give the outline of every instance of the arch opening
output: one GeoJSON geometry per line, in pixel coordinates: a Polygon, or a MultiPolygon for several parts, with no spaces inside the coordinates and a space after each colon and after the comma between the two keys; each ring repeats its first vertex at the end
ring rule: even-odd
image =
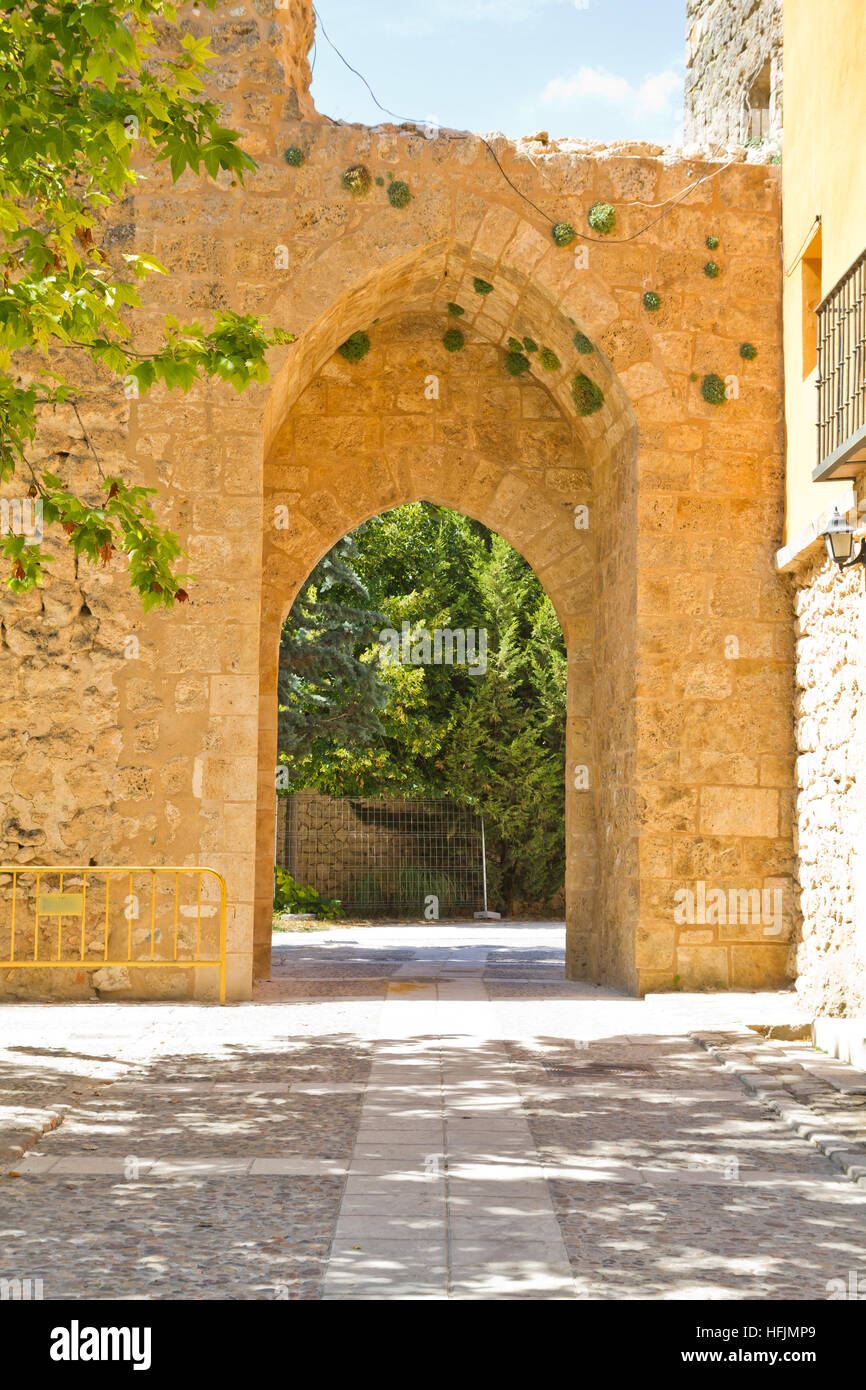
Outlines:
{"type": "MultiPolygon", "coordinates": [[[[503,367],[504,345],[483,334],[483,311],[459,317],[466,342],[453,353],[442,343],[450,315],[428,299],[427,305],[367,317],[371,347],[362,360],[348,362],[337,353],[325,358],[321,339],[312,356],[318,368],[293,366],[295,385],[304,384],[278,423],[272,422],[263,491],[263,591],[260,639],[259,778],[254,973],[260,979],[269,969],[272,908],[278,659],[281,626],[305,578],[336,542],[365,521],[409,502],[429,502],[473,518],[503,537],[530,565],[553,604],[567,650],[565,793],[567,972],[571,978],[605,979],[633,989],[625,864],[631,827],[616,790],[634,742],[624,730],[594,724],[594,706],[619,700],[626,713],[634,614],[634,568],[619,552],[634,542],[636,527],[628,521],[636,498],[634,418],[615,379],[601,419],[580,420],[570,404],[565,370],[549,382],[533,360],[532,369],[514,378],[503,367]],[[600,844],[595,826],[610,811],[611,829],[600,844]],[[279,507],[283,526],[273,524],[279,507]]],[[[330,343],[365,321],[355,312],[330,331],[330,343]]],[[[507,328],[536,324],[534,314],[517,323],[513,310],[507,328]]],[[[545,344],[556,342],[549,322],[539,336],[545,344]]],[[[597,373],[611,372],[598,352],[597,373]]]]}
{"type": "Polygon", "coordinates": [[[391,912],[411,920],[467,916],[487,906],[510,917],[561,920],[564,909],[564,791],[567,664],[564,640],[552,603],[526,560],[500,536],[462,514],[421,501],[391,510],[349,533],[320,561],[303,585],[283,629],[278,693],[277,856],[282,897],[290,902],[308,887],[350,919],[391,912]],[[482,868],[481,817],[485,824],[486,878],[482,868]]]}

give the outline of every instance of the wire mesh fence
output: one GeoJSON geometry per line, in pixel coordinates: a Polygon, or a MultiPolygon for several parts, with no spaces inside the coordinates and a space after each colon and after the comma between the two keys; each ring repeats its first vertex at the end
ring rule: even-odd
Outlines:
{"type": "Polygon", "coordinates": [[[325,797],[313,792],[303,792],[280,798],[278,810],[277,860],[301,885],[315,888],[323,897],[339,899],[344,912],[357,916],[441,917],[471,912],[483,905],[481,827],[477,811],[448,799],[369,799],[325,797]]]}

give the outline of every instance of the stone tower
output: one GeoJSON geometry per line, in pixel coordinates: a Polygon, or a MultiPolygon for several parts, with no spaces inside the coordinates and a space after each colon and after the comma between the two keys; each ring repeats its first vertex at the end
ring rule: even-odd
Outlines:
{"type": "Polygon", "coordinates": [[[687,38],[684,122],[685,145],[741,145],[758,139],[775,146],[780,141],[782,126],[782,0],[686,0],[687,38]]]}

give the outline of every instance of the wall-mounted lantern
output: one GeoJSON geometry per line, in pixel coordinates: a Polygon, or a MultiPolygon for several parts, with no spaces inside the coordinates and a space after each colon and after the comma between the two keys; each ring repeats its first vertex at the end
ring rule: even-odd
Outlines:
{"type": "Polygon", "coordinates": [[[821,533],[825,540],[828,556],[842,570],[858,564],[866,564],[866,539],[861,539],[858,551],[854,554],[854,529],[840,513],[837,507],[821,533]]]}

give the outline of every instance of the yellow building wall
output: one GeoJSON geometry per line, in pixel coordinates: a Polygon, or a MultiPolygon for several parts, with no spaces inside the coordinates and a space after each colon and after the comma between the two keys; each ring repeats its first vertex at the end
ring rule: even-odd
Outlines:
{"type": "Polygon", "coordinates": [[[788,543],[816,516],[850,488],[850,482],[814,483],[810,480],[817,461],[815,370],[804,375],[804,318],[814,336],[814,316],[803,313],[804,279],[802,263],[792,269],[804,245],[813,237],[815,214],[821,214],[821,296],[827,293],[866,246],[866,160],[862,143],[866,129],[866,11],[863,0],[836,0],[824,5],[814,0],[784,0],[784,82],[783,225],[785,277],[783,306],[787,448],[787,496],[786,539],[788,543]]]}

